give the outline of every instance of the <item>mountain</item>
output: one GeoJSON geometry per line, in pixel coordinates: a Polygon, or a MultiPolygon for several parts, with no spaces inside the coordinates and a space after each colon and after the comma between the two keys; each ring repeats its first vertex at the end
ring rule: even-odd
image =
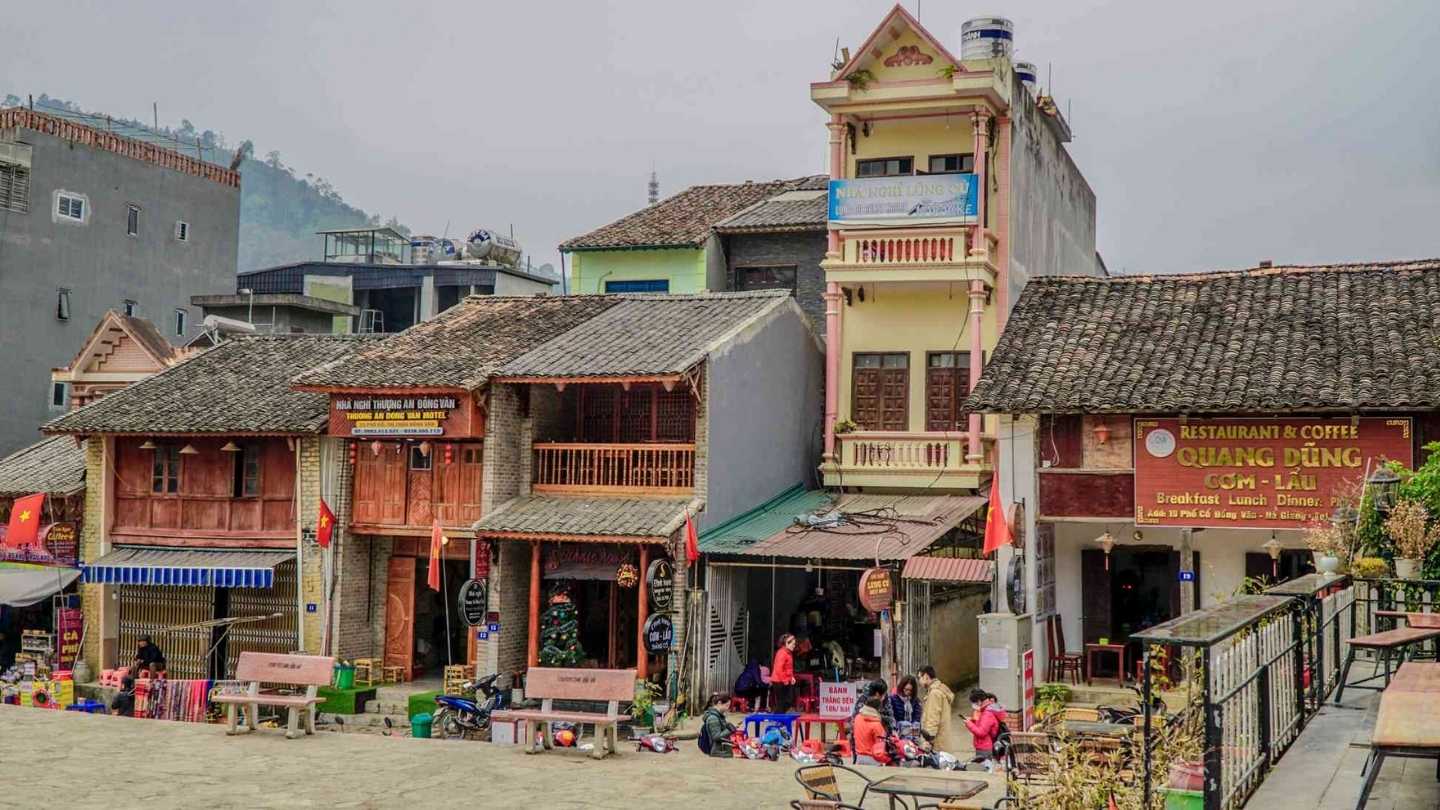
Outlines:
{"type": "MultiPolygon", "coordinates": [[[[188,154],[198,154],[209,162],[228,167],[238,151],[246,155],[238,168],[242,175],[238,270],[242,271],[320,257],[321,245],[314,233],[320,229],[382,224],[381,217],[349,204],[328,180],[307,173],[300,177],[296,168],[285,164],[279,151],[271,151],[259,159],[250,140],[231,146],[222,133],[200,129],[185,119],[179,128],[155,127],[133,119],[117,118],[84,110],[75,103],[43,94],[34,99],[35,110],[74,119],[93,126],[107,127],[118,134],[166,146],[188,154]]],[[[5,96],[0,106],[18,106],[29,102],[13,94],[5,96]]],[[[410,231],[393,217],[383,223],[407,235],[410,231]]]]}

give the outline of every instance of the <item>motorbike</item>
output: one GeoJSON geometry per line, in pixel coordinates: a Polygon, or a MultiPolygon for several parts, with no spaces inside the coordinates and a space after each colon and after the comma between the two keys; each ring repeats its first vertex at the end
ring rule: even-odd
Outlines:
{"type": "Polygon", "coordinates": [[[433,725],[443,739],[464,739],[477,732],[487,731],[490,726],[491,712],[505,708],[505,691],[494,687],[499,675],[493,674],[477,681],[469,681],[462,685],[461,695],[439,695],[435,697],[437,708],[433,717],[433,725]]]}

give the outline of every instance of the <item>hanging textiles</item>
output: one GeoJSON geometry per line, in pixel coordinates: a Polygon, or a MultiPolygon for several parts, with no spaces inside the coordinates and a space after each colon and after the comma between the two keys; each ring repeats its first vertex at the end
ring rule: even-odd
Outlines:
{"type": "Polygon", "coordinates": [[[0,604],[16,607],[33,605],[61,591],[80,576],[80,571],[74,568],[18,563],[0,563],[0,604]]]}
{"type": "Polygon", "coordinates": [[[235,682],[202,680],[158,680],[140,679],[136,684],[135,716],[152,719],[188,722],[206,722],[210,695],[212,689],[230,690],[239,684],[235,682]]]}

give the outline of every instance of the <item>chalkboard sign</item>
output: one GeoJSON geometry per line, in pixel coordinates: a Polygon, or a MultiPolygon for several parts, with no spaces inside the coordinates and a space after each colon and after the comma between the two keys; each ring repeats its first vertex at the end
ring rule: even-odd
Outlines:
{"type": "Polygon", "coordinates": [[[488,605],[488,580],[476,579],[471,579],[463,583],[459,591],[458,604],[460,614],[467,626],[474,627],[486,624],[488,605]]]}
{"type": "Polygon", "coordinates": [[[646,575],[648,591],[655,610],[663,612],[670,610],[672,604],[673,590],[673,566],[670,560],[662,558],[650,562],[646,575]]]}
{"type": "Polygon", "coordinates": [[[645,647],[649,654],[661,654],[669,651],[673,642],[674,634],[673,622],[668,615],[658,613],[650,616],[645,623],[644,628],[645,647]]]}

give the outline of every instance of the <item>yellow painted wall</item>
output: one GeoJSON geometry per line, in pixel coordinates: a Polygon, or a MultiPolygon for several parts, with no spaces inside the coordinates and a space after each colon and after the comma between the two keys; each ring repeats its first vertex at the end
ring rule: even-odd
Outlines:
{"type": "MultiPolygon", "coordinates": [[[[968,351],[971,337],[966,324],[970,305],[963,284],[866,285],[864,302],[859,301],[858,288],[851,294],[851,303],[842,311],[842,351],[839,414],[842,419],[851,419],[853,353],[859,352],[907,352],[909,356],[909,431],[921,432],[925,425],[924,382],[928,351],[968,351]]],[[[987,305],[981,320],[982,341],[988,358],[997,340],[995,310],[992,303],[987,305]]]]}
{"type": "Polygon", "coordinates": [[[912,30],[905,30],[899,38],[879,46],[880,57],[867,60],[863,68],[869,71],[875,81],[911,81],[942,78],[941,70],[951,64],[941,53],[925,42],[912,30]],[[921,54],[932,58],[930,64],[922,65],[903,65],[887,66],[884,61],[895,57],[900,48],[908,46],[918,47],[921,54]]]}
{"type": "Polygon", "coordinates": [[[670,279],[670,293],[696,293],[706,291],[706,256],[703,248],[679,248],[675,249],[595,251],[580,251],[570,254],[571,294],[586,294],[603,293],[606,281],[670,279]]]}
{"type": "Polygon", "coordinates": [[[854,177],[856,161],[872,158],[914,156],[916,170],[927,171],[929,155],[973,153],[973,129],[968,115],[958,113],[947,117],[873,121],[870,135],[866,136],[857,127],[855,154],[847,156],[847,176],[854,177]]]}

